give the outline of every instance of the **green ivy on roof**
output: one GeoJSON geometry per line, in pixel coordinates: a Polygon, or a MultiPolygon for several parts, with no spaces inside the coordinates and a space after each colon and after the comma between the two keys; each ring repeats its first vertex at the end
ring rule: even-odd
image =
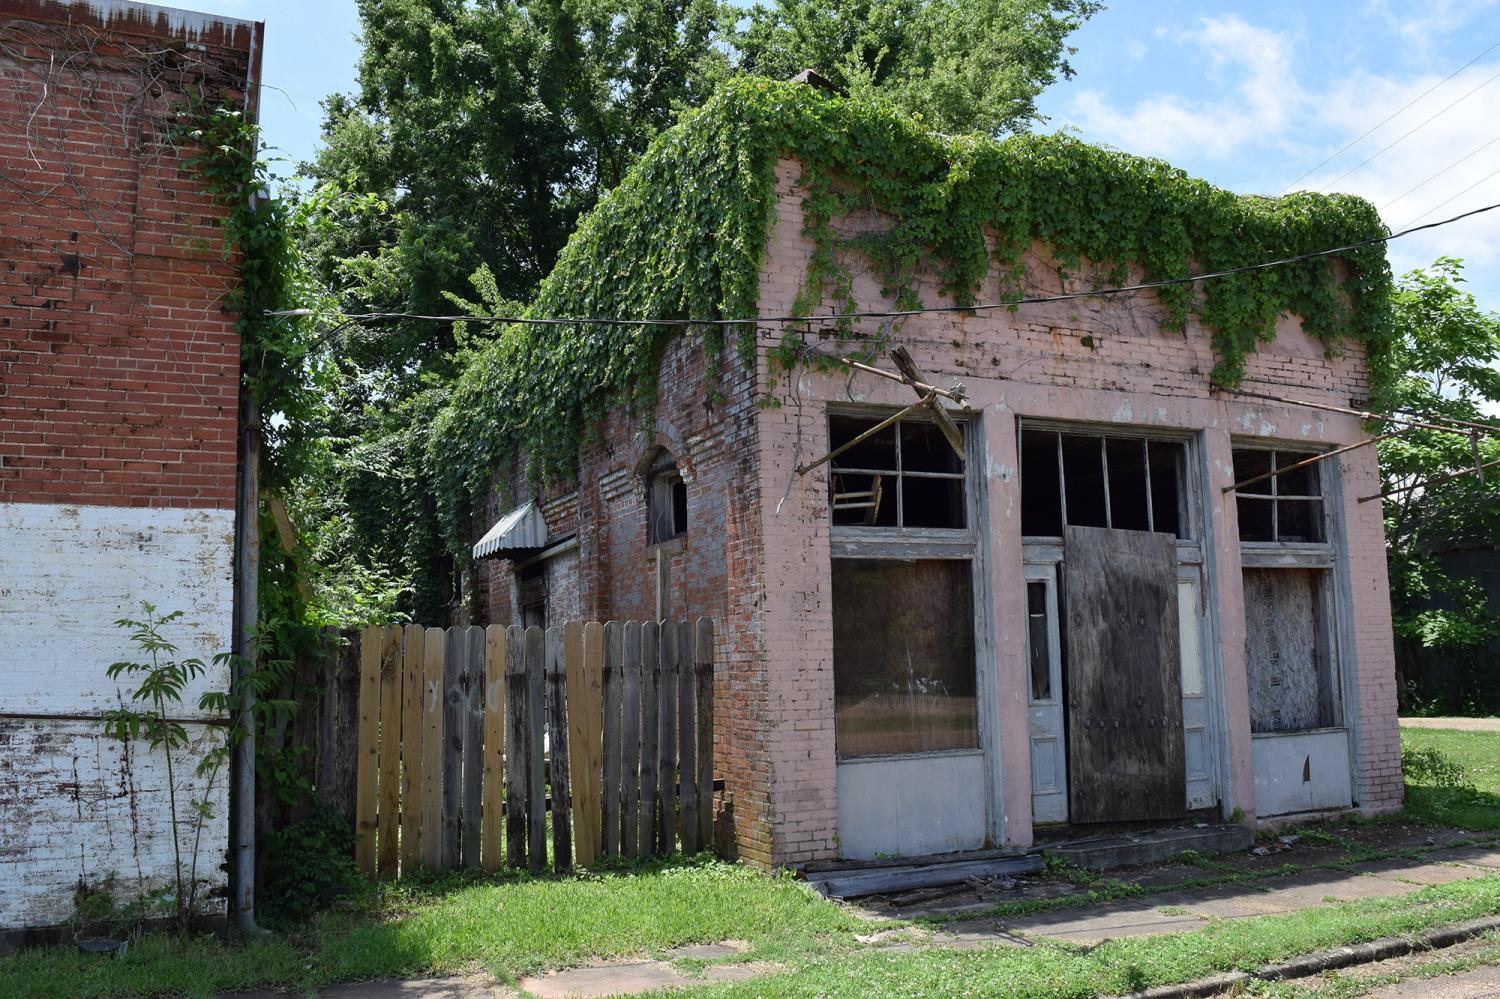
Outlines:
{"type": "MultiPolygon", "coordinates": [[[[857,309],[847,259],[857,250],[901,307],[919,305],[914,280],[919,271],[934,272],[957,303],[972,304],[989,269],[999,266],[1005,296],[1022,295],[1023,253],[1035,240],[1049,245],[1064,275],[1077,275],[1084,260],[1098,286],[1123,284],[1132,265],[1149,281],[1242,266],[1381,237],[1387,232],[1371,204],[1354,196],[1299,193],[1280,198],[1236,196],[1159,161],[1101,148],[1061,135],[993,138],[938,135],[890,107],[833,96],[803,84],[739,77],[658,137],[623,181],[581,222],[527,313],[539,317],[740,318],[756,314],[759,273],[774,215],[776,162],[786,156],[801,162],[806,234],[815,242],[798,313],[831,297],[843,312],[857,309]],[[872,206],[891,220],[887,232],[842,236],[830,220],[872,206]]],[[[672,327],[509,327],[469,365],[433,427],[430,450],[440,511],[456,553],[466,550],[472,515],[494,471],[524,453],[530,473],[539,479],[571,473],[589,429],[612,408],[647,409],[655,399],[657,364],[672,327]]],[[[1324,258],[1157,292],[1178,332],[1192,314],[1210,331],[1217,362],[1212,378],[1222,386],[1238,383],[1247,354],[1273,337],[1277,316],[1292,312],[1332,350],[1347,339],[1364,344],[1377,374],[1391,335],[1388,312],[1391,278],[1382,244],[1324,258]]],[[[721,328],[701,333],[712,359],[726,348],[721,328]]],[[[755,330],[732,334],[744,358],[754,357],[755,330]]]]}

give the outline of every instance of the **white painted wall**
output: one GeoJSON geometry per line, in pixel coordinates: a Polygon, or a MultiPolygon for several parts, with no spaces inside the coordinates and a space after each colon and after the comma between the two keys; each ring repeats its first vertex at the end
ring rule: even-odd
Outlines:
{"type": "MultiPolygon", "coordinates": [[[[122,894],[168,883],[173,871],[165,760],[142,745],[126,746],[100,735],[99,715],[122,702],[124,688],[104,676],[110,662],[136,658],[125,631],[112,625],[121,616],[138,617],[142,599],[156,603],[160,612],[182,609],[186,616],[165,629],[184,657],[201,657],[210,668],[186,693],[178,717],[199,720],[198,694],[228,686],[227,668],[213,665],[212,656],[229,648],[232,623],[233,512],[228,510],[151,509],[0,503],[0,929],[59,924],[71,915],[73,890],[81,880],[92,885],[114,871],[122,894]]],[[[189,799],[207,795],[216,816],[204,827],[197,873],[213,887],[224,883],[219,867],[227,844],[227,778],[221,771],[211,788],[194,772],[198,759],[223,736],[219,727],[190,721],[188,731],[194,745],[173,760],[180,815],[187,816],[189,799]]],[[[186,868],[193,846],[186,822],[179,844],[186,868]]]]}

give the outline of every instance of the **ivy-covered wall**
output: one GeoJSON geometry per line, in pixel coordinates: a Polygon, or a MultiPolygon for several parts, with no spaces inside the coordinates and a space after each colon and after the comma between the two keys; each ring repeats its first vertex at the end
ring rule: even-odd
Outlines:
{"type": "MultiPolygon", "coordinates": [[[[1299,193],[1277,199],[1238,196],[1160,162],[1103,149],[1063,136],[941,136],[888,107],[840,98],[801,84],[740,78],[658,137],[624,182],[583,221],[529,310],[535,317],[754,318],[759,276],[775,201],[774,165],[784,156],[801,162],[807,234],[816,246],[805,273],[806,304],[830,298],[848,311],[877,303],[855,302],[849,260],[861,256],[882,280],[884,294],[905,306],[921,305],[913,279],[920,268],[940,273],[943,294],[961,305],[976,302],[984,275],[999,264],[1005,297],[1023,294],[1024,252],[1036,241],[1049,246],[1065,276],[1092,288],[1124,283],[1132,267],[1146,281],[1226,269],[1372,239],[1386,233],[1373,206],[1353,196],[1299,193]],[[871,208],[892,222],[885,231],[840,234],[830,221],[871,208]]],[[[668,337],[696,335],[715,359],[728,347],[753,352],[758,326],[697,328],[513,325],[469,366],[434,425],[432,449],[439,512],[456,553],[467,548],[473,515],[496,467],[522,453],[536,478],[568,474],[597,420],[614,407],[642,410],[655,397],[658,360],[668,337]]],[[[1377,379],[1389,339],[1390,274],[1381,244],[1343,254],[1158,292],[1175,330],[1195,313],[1214,339],[1216,383],[1232,385],[1242,376],[1245,356],[1273,336],[1276,319],[1289,311],[1332,350],[1348,339],[1364,345],[1377,379]]],[[[848,337],[879,335],[879,327],[845,324],[848,337]]],[[[795,363],[795,350],[778,353],[781,363],[795,363]]]]}

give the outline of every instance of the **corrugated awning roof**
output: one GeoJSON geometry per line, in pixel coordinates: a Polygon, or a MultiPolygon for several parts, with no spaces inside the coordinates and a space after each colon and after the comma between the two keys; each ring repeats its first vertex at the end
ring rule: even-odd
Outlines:
{"type": "Polygon", "coordinates": [[[531,500],[507,512],[473,548],[472,553],[475,560],[520,550],[534,550],[544,547],[548,542],[548,533],[545,521],[540,511],[531,500]]]}

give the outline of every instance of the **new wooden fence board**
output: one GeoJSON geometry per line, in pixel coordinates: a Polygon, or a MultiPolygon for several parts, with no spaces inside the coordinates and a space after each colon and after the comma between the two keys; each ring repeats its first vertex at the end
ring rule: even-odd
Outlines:
{"type": "Polygon", "coordinates": [[[554,626],[547,629],[545,670],[547,683],[548,733],[550,756],[549,765],[553,862],[555,870],[564,872],[572,870],[572,836],[570,796],[569,734],[567,704],[566,675],[569,666],[565,628],[554,626]]]}
{"type": "Polygon", "coordinates": [[[481,841],[481,866],[485,871],[494,872],[500,869],[504,794],[503,782],[505,743],[505,712],[506,629],[498,624],[485,628],[484,659],[483,801],[481,841]]]}
{"type": "Polygon", "coordinates": [[[640,763],[640,821],[638,847],[638,856],[651,856],[656,850],[656,834],[658,799],[658,766],[657,751],[659,735],[658,721],[659,705],[657,690],[661,670],[659,655],[660,624],[653,621],[644,623],[641,628],[641,720],[639,757],[640,763]]]}
{"type": "Polygon", "coordinates": [[[376,875],[376,840],[378,755],[379,749],[381,628],[373,626],[362,629],[359,638],[360,675],[358,705],[359,719],[358,739],[359,747],[356,778],[356,861],[360,870],[371,876],[376,875]]]}
{"type": "Polygon", "coordinates": [[[422,794],[422,773],[425,629],[412,623],[404,628],[402,653],[401,790],[401,846],[400,853],[401,875],[410,875],[421,862],[422,794]]]}
{"type": "Polygon", "coordinates": [[[403,630],[398,625],[382,629],[380,668],[379,794],[377,809],[377,871],[381,877],[393,877],[397,875],[400,792],[401,663],[403,630]]]}
{"type": "Polygon", "coordinates": [[[678,793],[680,813],[680,836],[683,852],[694,855],[699,851],[697,786],[696,715],[694,704],[696,693],[696,676],[694,666],[694,641],[696,632],[692,621],[684,620],[673,623],[678,636],[679,663],[678,668],[678,793]]]}
{"type": "Polygon", "coordinates": [[[481,804],[483,783],[484,677],[485,633],[482,627],[470,626],[465,631],[465,659],[461,679],[464,699],[463,772],[463,791],[461,805],[461,853],[463,867],[476,870],[480,864],[481,804]]]}
{"type": "Polygon", "coordinates": [[[659,710],[659,730],[657,779],[659,788],[660,814],[658,821],[658,851],[663,854],[671,853],[675,848],[677,820],[676,797],[677,774],[676,770],[677,750],[676,744],[679,634],[674,622],[666,621],[661,623],[659,643],[660,671],[658,682],[659,710]]]}
{"type": "Polygon", "coordinates": [[[444,659],[443,766],[443,804],[440,834],[442,839],[440,870],[452,870],[460,860],[460,822],[462,805],[463,747],[465,727],[465,693],[462,682],[466,653],[466,634],[464,628],[449,628],[446,633],[444,659]]]}
{"type": "Polygon", "coordinates": [[[526,667],[526,632],[521,626],[515,625],[506,629],[505,694],[507,723],[505,744],[506,862],[513,867],[524,867],[527,863],[527,833],[526,826],[529,803],[528,787],[530,776],[528,741],[530,726],[527,714],[528,700],[528,679],[526,667]]]}
{"type": "Polygon", "coordinates": [[[525,639],[526,697],[526,719],[528,751],[528,803],[527,810],[529,869],[539,871],[545,866],[547,855],[545,750],[546,746],[545,732],[546,728],[544,662],[545,658],[546,636],[540,627],[527,628],[525,639]]]}
{"type": "Polygon", "coordinates": [[[641,624],[632,621],[625,624],[621,632],[622,693],[621,702],[621,757],[620,776],[623,787],[622,806],[623,813],[621,851],[627,857],[639,857],[641,782],[640,770],[641,748],[641,624]]]}
{"type": "Polygon", "coordinates": [[[445,705],[444,677],[446,642],[445,629],[433,627],[426,630],[423,647],[421,750],[422,777],[421,781],[422,863],[431,871],[441,871],[443,862],[441,825],[443,812],[444,735],[443,724],[445,705]]]}
{"type": "Polygon", "coordinates": [[[700,618],[696,623],[696,631],[694,660],[696,679],[697,732],[696,737],[697,761],[696,765],[699,849],[710,849],[714,846],[713,822],[714,693],[714,631],[712,618],[700,618]]]}
{"type": "MultiPolygon", "coordinates": [[[[602,709],[600,750],[602,755],[601,782],[602,802],[600,848],[605,856],[619,856],[621,841],[621,764],[622,760],[621,715],[623,675],[621,626],[619,622],[612,621],[603,625],[599,640],[602,644],[601,681],[601,705],[602,709]]],[[[585,634],[586,649],[591,649],[588,628],[598,628],[598,625],[588,625],[585,634]]]]}

